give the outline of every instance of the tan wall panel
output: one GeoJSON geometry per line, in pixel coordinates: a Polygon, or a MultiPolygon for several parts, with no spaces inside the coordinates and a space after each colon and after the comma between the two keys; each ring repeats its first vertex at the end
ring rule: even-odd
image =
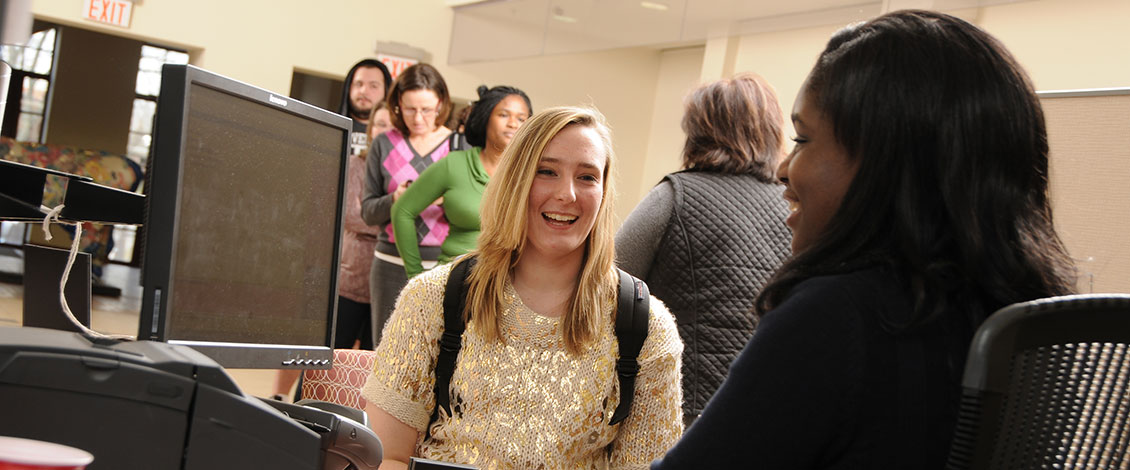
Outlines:
{"type": "Polygon", "coordinates": [[[96,34],[80,29],[63,27],[60,33],[61,43],[59,47],[58,68],[55,74],[53,95],[46,138],[47,143],[115,153],[124,155],[126,151],[141,46],[139,42],[112,36],[96,34]]]}
{"type": "Polygon", "coordinates": [[[636,48],[576,54],[571,54],[460,65],[452,67],[469,76],[479,77],[480,83],[492,86],[506,84],[521,88],[530,96],[535,112],[552,106],[569,105],[591,105],[597,107],[606,117],[612,129],[617,160],[615,178],[617,189],[615,208],[618,220],[622,221],[638,201],[641,183],[639,179],[640,170],[645,164],[653,104],[656,94],[656,83],[660,67],[660,51],[647,48],[636,48]]]}
{"type": "Polygon", "coordinates": [[[1057,228],[1080,271],[1079,292],[1130,292],[1130,88],[1120,95],[1050,98],[1042,97],[1048,128],[1050,150],[1050,189],[1057,228]]]}
{"type": "Polygon", "coordinates": [[[622,193],[625,197],[637,201],[643,198],[666,174],[678,170],[681,166],[681,155],[686,136],[681,127],[685,96],[699,85],[699,70],[702,66],[704,49],[700,47],[669,50],[662,53],[659,77],[656,88],[651,119],[650,132],[646,155],[639,163],[639,167],[620,170],[625,177],[638,180],[639,190],[637,194],[622,193]]]}
{"type": "MultiPolygon", "coordinates": [[[[765,78],[774,88],[785,117],[785,137],[789,138],[795,135],[790,117],[795,99],[803,83],[832,34],[843,25],[832,25],[795,30],[774,32],[745,36],[740,43],[740,50],[735,67],[735,72],[754,72],[765,78]]],[[[787,141],[787,148],[792,149],[792,141],[787,141]]]]}

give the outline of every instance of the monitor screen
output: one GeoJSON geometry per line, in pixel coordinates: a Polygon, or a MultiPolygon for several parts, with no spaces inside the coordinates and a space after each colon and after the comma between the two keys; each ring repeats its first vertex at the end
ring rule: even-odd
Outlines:
{"type": "Polygon", "coordinates": [[[143,307],[139,338],[183,344],[194,347],[226,367],[257,368],[329,368],[336,304],[336,280],[350,119],[189,65],[165,65],[158,105],[153,150],[150,164],[143,277],[143,307]]]}

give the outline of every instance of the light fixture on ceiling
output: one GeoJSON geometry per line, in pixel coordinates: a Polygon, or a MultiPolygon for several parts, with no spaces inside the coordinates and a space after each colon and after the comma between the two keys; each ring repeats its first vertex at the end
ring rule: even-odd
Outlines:
{"type": "Polygon", "coordinates": [[[559,6],[555,6],[552,11],[552,18],[558,21],[566,23],[576,23],[578,22],[577,18],[566,15],[563,9],[559,6]]]}
{"type": "Polygon", "coordinates": [[[664,3],[644,0],[639,3],[641,7],[655,10],[660,11],[667,11],[670,7],[664,3]]]}

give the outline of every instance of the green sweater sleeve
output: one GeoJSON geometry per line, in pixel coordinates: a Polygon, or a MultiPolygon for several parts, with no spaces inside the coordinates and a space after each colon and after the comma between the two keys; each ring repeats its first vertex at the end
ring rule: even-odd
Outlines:
{"type": "Polygon", "coordinates": [[[449,162],[457,160],[455,151],[453,153],[429,166],[394,203],[391,210],[391,221],[398,251],[404,263],[406,274],[410,279],[423,271],[416,227],[416,217],[437,199],[444,195],[451,183],[449,172],[449,162]]]}

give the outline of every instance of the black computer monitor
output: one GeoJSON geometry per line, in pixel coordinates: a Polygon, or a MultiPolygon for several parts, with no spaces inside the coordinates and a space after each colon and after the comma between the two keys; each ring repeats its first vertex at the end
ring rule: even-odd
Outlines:
{"type": "Polygon", "coordinates": [[[327,368],[331,366],[336,300],[336,287],[350,119],[193,66],[165,64],[156,115],[153,146],[146,182],[147,201],[142,273],[143,299],[138,339],[162,341],[191,346],[228,368],[327,368]]]}

